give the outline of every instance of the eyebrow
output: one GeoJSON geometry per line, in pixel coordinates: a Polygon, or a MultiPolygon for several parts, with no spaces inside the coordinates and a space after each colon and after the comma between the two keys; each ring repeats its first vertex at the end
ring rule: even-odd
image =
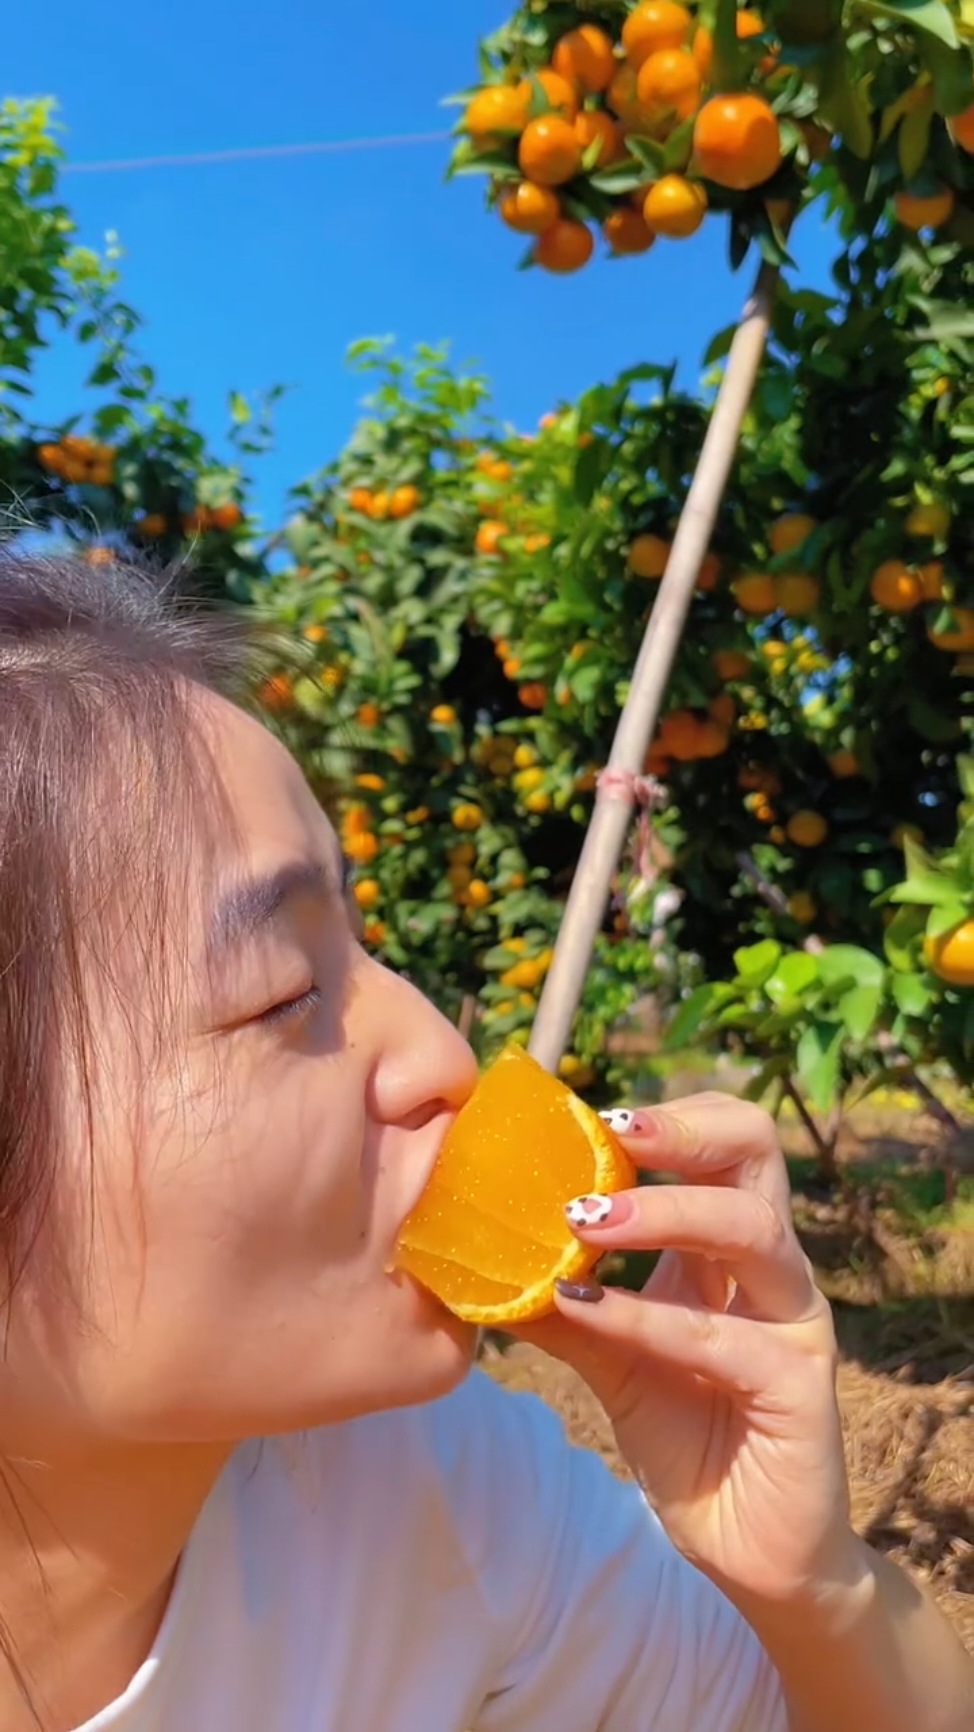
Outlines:
{"type": "Polygon", "coordinates": [[[218,960],[272,924],[285,907],[301,895],[311,895],[321,900],[341,894],[340,876],[333,867],[320,862],[296,861],[286,863],[272,872],[234,885],[222,897],[216,908],[210,931],[208,949],[212,960],[218,960]]]}

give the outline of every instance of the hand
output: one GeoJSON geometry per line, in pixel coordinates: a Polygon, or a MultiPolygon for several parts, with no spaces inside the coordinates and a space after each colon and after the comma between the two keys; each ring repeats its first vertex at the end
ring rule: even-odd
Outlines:
{"type": "Polygon", "coordinates": [[[836,1346],[831,1314],[793,1230],[787,1172],[772,1119],[752,1105],[713,1093],[643,1111],[605,1114],[637,1166],[678,1177],[680,1183],[648,1186],[568,1210],[577,1238],[607,1251],[662,1249],[659,1262],[641,1294],[595,1287],[586,1297],[558,1294],[558,1317],[518,1330],[519,1335],[568,1362],[583,1376],[609,1413],[620,1448],[678,1548],[743,1608],[752,1602],[798,1603],[840,1579],[857,1544],[848,1520],[848,1491],[835,1389],[836,1346]]]}

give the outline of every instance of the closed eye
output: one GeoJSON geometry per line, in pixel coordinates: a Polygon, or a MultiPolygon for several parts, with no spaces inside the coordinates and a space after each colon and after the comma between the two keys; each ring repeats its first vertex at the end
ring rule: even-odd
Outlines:
{"type": "Polygon", "coordinates": [[[261,1025],[273,1025],[308,1012],[321,1004],[323,994],[319,988],[313,986],[301,994],[273,1006],[254,1019],[261,1025]]]}

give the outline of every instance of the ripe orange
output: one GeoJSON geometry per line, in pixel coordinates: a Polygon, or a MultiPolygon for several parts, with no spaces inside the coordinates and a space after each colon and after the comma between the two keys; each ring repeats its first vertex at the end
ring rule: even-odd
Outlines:
{"type": "Polygon", "coordinates": [[[807,891],[796,891],[788,900],[787,910],[790,917],[797,923],[803,925],[809,924],[815,919],[817,912],[817,906],[813,898],[807,891]]]}
{"type": "Polygon", "coordinates": [[[365,922],[363,938],[365,942],[372,947],[378,947],[385,941],[387,927],[383,921],[376,919],[365,922]]]}
{"type": "Polygon", "coordinates": [[[555,1283],[560,1279],[579,1281],[595,1264],[600,1252],[579,1244],[567,1224],[564,1207],[576,1196],[609,1194],[635,1185],[635,1173],[622,1147],[599,1116],[513,1043],[485,1073],[448,1132],[426,1191],[402,1229],[397,1252],[398,1267],[422,1283],[459,1317],[479,1325],[501,1326],[544,1316],[553,1310],[555,1283]]]}
{"type": "Polygon", "coordinates": [[[578,173],[581,163],[581,147],[570,122],[561,116],[555,114],[541,116],[529,122],[522,135],[519,147],[519,162],[522,172],[528,180],[548,187],[561,185],[570,180],[578,173]]]}
{"type": "Polygon", "coordinates": [[[711,758],[723,755],[728,750],[730,742],[730,733],[728,727],[715,718],[698,722],[696,734],[696,750],[695,754],[697,758],[711,758]]]}
{"type": "MultiPolygon", "coordinates": [[[[574,83],[561,75],[553,67],[545,67],[531,75],[542,87],[552,109],[570,122],[574,121],[579,109],[578,93],[574,83]]],[[[522,88],[528,91],[529,101],[533,95],[530,80],[526,80],[522,88]]]]}
{"type": "Polygon", "coordinates": [[[771,551],[776,556],[792,552],[803,544],[818,526],[816,519],[804,513],[794,512],[779,517],[771,526],[768,538],[771,551]]]}
{"type": "Polygon", "coordinates": [[[622,44],[628,60],[638,70],[653,53],[664,50],[683,48],[689,39],[692,23],[691,15],[687,8],[670,0],[642,0],[629,15],[622,29],[622,44]]]}
{"type": "Polygon", "coordinates": [[[696,586],[697,590],[704,593],[711,592],[716,586],[719,580],[722,568],[719,556],[712,551],[708,551],[705,555],[699,571],[696,586]]]}
{"type": "Polygon", "coordinates": [[[475,548],[478,553],[489,556],[497,554],[501,551],[499,542],[510,533],[507,524],[500,520],[488,519],[479,526],[475,540],[475,548]]]}
{"type": "Polygon", "coordinates": [[[224,531],[230,531],[238,527],[243,522],[243,513],[239,504],[233,501],[228,501],[214,508],[210,514],[211,526],[224,531]]]}
{"type": "Polygon", "coordinates": [[[684,48],[661,50],[650,55],[642,64],[637,79],[637,97],[642,108],[659,123],[674,116],[680,121],[689,119],[699,107],[702,84],[699,68],[691,53],[684,48]]]}
{"type": "Polygon", "coordinates": [[[716,650],[711,657],[712,663],[719,679],[728,682],[745,678],[751,669],[750,659],[744,652],[732,649],[716,650]]]}
{"type": "Polygon", "coordinates": [[[860,765],[854,752],[848,748],[839,748],[830,755],[828,759],[829,768],[834,776],[838,779],[847,779],[857,777],[860,773],[860,765]]]}
{"type": "Polygon", "coordinates": [[[311,624],[306,627],[303,632],[303,636],[308,642],[319,643],[326,641],[328,637],[328,632],[326,627],[321,624],[311,624]]]}
{"type": "Polygon", "coordinates": [[[769,104],[762,97],[749,93],[713,96],[700,110],[695,124],[693,141],[695,164],[700,174],[718,185],[739,191],[749,190],[762,184],[776,172],[782,160],[781,143],[777,119],[769,104]]]}
{"type": "Polygon", "coordinates": [[[969,153],[974,154],[974,104],[958,115],[951,117],[948,123],[949,130],[956,143],[964,150],[969,153]]]}
{"type": "Polygon", "coordinates": [[[472,832],[479,828],[483,821],[484,813],[478,805],[468,802],[461,802],[452,811],[451,820],[455,828],[463,832],[472,832]]]}
{"type": "Polygon", "coordinates": [[[377,905],[381,897],[381,887],[376,879],[365,879],[356,883],[353,888],[353,896],[359,908],[364,911],[368,911],[377,905]]]}
{"type": "Polygon", "coordinates": [[[673,173],[662,176],[648,191],[643,204],[643,215],[648,226],[657,234],[670,238],[688,238],[698,230],[702,223],[707,210],[707,198],[703,186],[679,174],[673,173]]]}
{"type": "Polygon", "coordinates": [[[652,534],[643,534],[636,537],[629,549],[628,562],[630,570],[637,576],[647,579],[660,579],[665,571],[671,545],[658,535],[652,534]]]}
{"type": "Polygon", "coordinates": [[[893,613],[905,613],[917,607],[923,601],[923,588],[920,578],[901,561],[893,559],[885,562],[876,569],[870,583],[870,593],[876,604],[893,613]]]}
{"type": "Polygon", "coordinates": [[[818,579],[810,575],[798,573],[780,576],[773,579],[776,608],[789,618],[805,618],[815,613],[818,608],[821,597],[821,587],[818,579]]]}
{"type": "Polygon", "coordinates": [[[343,842],[344,852],[353,863],[360,865],[370,864],[376,857],[379,851],[379,844],[375,836],[368,832],[349,835],[343,842]]]}
{"type": "Polygon", "coordinates": [[[601,169],[621,160],[627,154],[625,141],[621,126],[604,110],[583,110],[577,117],[574,123],[575,135],[584,153],[599,140],[600,147],[595,167],[601,169]]]}
{"type": "Polygon", "coordinates": [[[910,511],[905,522],[906,533],[919,539],[941,539],[949,534],[951,523],[951,511],[943,502],[934,501],[929,503],[917,503],[910,511]]]}
{"type": "Polygon", "coordinates": [[[114,462],[95,461],[89,468],[87,479],[92,485],[104,487],[111,487],[114,476],[114,462]]]}
{"type": "Polygon", "coordinates": [[[389,515],[394,519],[402,519],[414,513],[418,508],[421,502],[421,496],[418,488],[413,485],[403,485],[393,490],[389,502],[389,515]]]}
{"type": "Polygon", "coordinates": [[[64,455],[59,445],[50,443],[40,444],[37,454],[39,462],[44,468],[53,473],[59,473],[63,471],[64,465],[64,455]]]}
{"type": "Polygon", "coordinates": [[[467,906],[477,909],[482,909],[488,906],[494,898],[491,888],[483,879],[473,879],[467,888],[466,895],[467,906]]]}
{"type": "Polygon", "coordinates": [[[940,601],[944,596],[944,569],[942,563],[938,561],[931,561],[919,567],[917,574],[920,580],[924,602],[940,601]]]}
{"type": "Polygon", "coordinates": [[[143,517],[135,526],[140,536],[149,539],[157,538],[166,534],[168,525],[165,515],[158,513],[150,513],[143,517]]]}
{"type": "Polygon", "coordinates": [[[534,259],[539,266],[555,274],[568,274],[585,266],[591,258],[594,250],[594,238],[585,223],[561,219],[539,237],[534,250],[534,259]]]}
{"type": "Polygon", "coordinates": [[[819,846],[828,835],[828,824],[822,815],[817,812],[809,810],[802,810],[795,813],[786,826],[787,837],[797,846],[812,848],[819,846]]]}
{"type": "Polygon", "coordinates": [[[904,226],[914,231],[929,227],[936,228],[947,222],[952,214],[955,206],[955,195],[951,187],[942,187],[937,193],[927,196],[912,195],[905,191],[897,192],[894,202],[895,213],[898,221],[904,226]]]}
{"type": "Polygon", "coordinates": [[[974,608],[954,606],[953,611],[955,624],[945,630],[938,631],[928,627],[928,638],[939,649],[963,653],[974,649],[974,608]]]}
{"type": "Polygon", "coordinates": [[[536,185],[528,181],[523,181],[500,197],[498,208],[503,221],[515,232],[534,235],[540,235],[560,219],[561,207],[557,195],[547,187],[536,185]]]}
{"type": "Polygon", "coordinates": [[[731,587],[739,607],[748,615],[763,616],[772,613],[776,606],[776,598],[774,580],[770,575],[758,573],[743,575],[731,587]]]}
{"type": "Polygon", "coordinates": [[[946,933],[934,939],[927,938],[924,943],[924,957],[928,967],[942,980],[951,985],[967,987],[974,986],[974,919],[967,919],[946,933]]]}
{"type": "Polygon", "coordinates": [[[658,748],[661,752],[680,761],[691,761],[697,754],[697,743],[700,724],[696,715],[690,709],[683,708],[672,711],[662,717],[659,726],[658,748]]]}
{"type": "Polygon", "coordinates": [[[584,94],[593,94],[604,91],[610,83],[616,69],[613,42],[605,32],[592,24],[584,24],[565,35],[556,45],[552,58],[553,70],[584,94]]]}
{"type": "MultiPolygon", "coordinates": [[[[695,31],[692,44],[692,50],[704,80],[709,80],[713,62],[713,38],[708,26],[700,25],[695,31]]],[[[748,10],[743,10],[738,13],[736,21],[736,33],[739,40],[746,40],[763,33],[765,25],[758,13],[748,10]]],[[[774,67],[778,58],[775,53],[769,53],[760,63],[760,71],[765,77],[774,67]]]]}
{"type": "Polygon", "coordinates": [[[440,704],[435,706],[430,713],[430,720],[434,725],[443,726],[452,726],[457,720],[456,712],[452,705],[440,704]]]}
{"type": "Polygon", "coordinates": [[[619,255],[635,255],[647,252],[653,244],[656,237],[638,212],[630,208],[620,207],[611,213],[603,225],[603,235],[613,252],[619,255]]]}
{"type": "Polygon", "coordinates": [[[525,708],[535,710],[543,710],[547,701],[547,688],[542,682],[532,681],[524,684],[518,690],[518,699],[525,708]]]}
{"type": "Polygon", "coordinates": [[[257,695],[259,703],[266,709],[274,713],[280,713],[290,708],[293,701],[293,687],[290,678],[285,674],[276,674],[264,681],[258,689],[257,695]]]}
{"type": "Polygon", "coordinates": [[[362,485],[351,489],[348,496],[348,503],[351,509],[364,515],[370,515],[372,502],[372,493],[370,489],[362,485]]]}
{"type": "Polygon", "coordinates": [[[715,720],[727,727],[731,726],[736,718],[737,708],[734,699],[729,693],[720,692],[710,700],[707,707],[709,715],[715,720]]]}
{"type": "Polygon", "coordinates": [[[357,713],[357,719],[360,725],[367,728],[377,727],[381,718],[381,713],[374,703],[366,702],[359,706],[357,713]]]}
{"type": "Polygon", "coordinates": [[[374,521],[384,521],[389,515],[391,502],[389,493],[383,490],[372,495],[369,514],[374,521]]]}
{"type": "Polygon", "coordinates": [[[474,96],[466,110],[464,124],[465,129],[480,147],[490,147],[506,134],[522,132],[529,120],[531,90],[522,86],[498,85],[484,88],[474,96]]]}
{"type": "Polygon", "coordinates": [[[211,520],[210,512],[204,506],[198,506],[182,516],[181,523],[183,530],[186,534],[202,534],[209,528],[211,520]]]}
{"type": "Polygon", "coordinates": [[[628,131],[648,133],[652,131],[652,118],[644,112],[638,100],[637,89],[638,73],[632,65],[624,64],[617,71],[608,89],[605,100],[608,106],[628,131]]]}

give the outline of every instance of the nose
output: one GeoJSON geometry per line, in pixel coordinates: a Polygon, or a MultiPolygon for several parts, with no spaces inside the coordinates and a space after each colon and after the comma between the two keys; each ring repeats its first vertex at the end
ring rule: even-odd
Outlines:
{"type": "Polygon", "coordinates": [[[363,994],[371,1003],[370,1044],[376,1055],[370,1079],[370,1116],[379,1123],[414,1131],[446,1113],[454,1115],[470,1096],[477,1080],[477,1064],[468,1044],[448,1020],[415,987],[370,958],[363,994]]]}

